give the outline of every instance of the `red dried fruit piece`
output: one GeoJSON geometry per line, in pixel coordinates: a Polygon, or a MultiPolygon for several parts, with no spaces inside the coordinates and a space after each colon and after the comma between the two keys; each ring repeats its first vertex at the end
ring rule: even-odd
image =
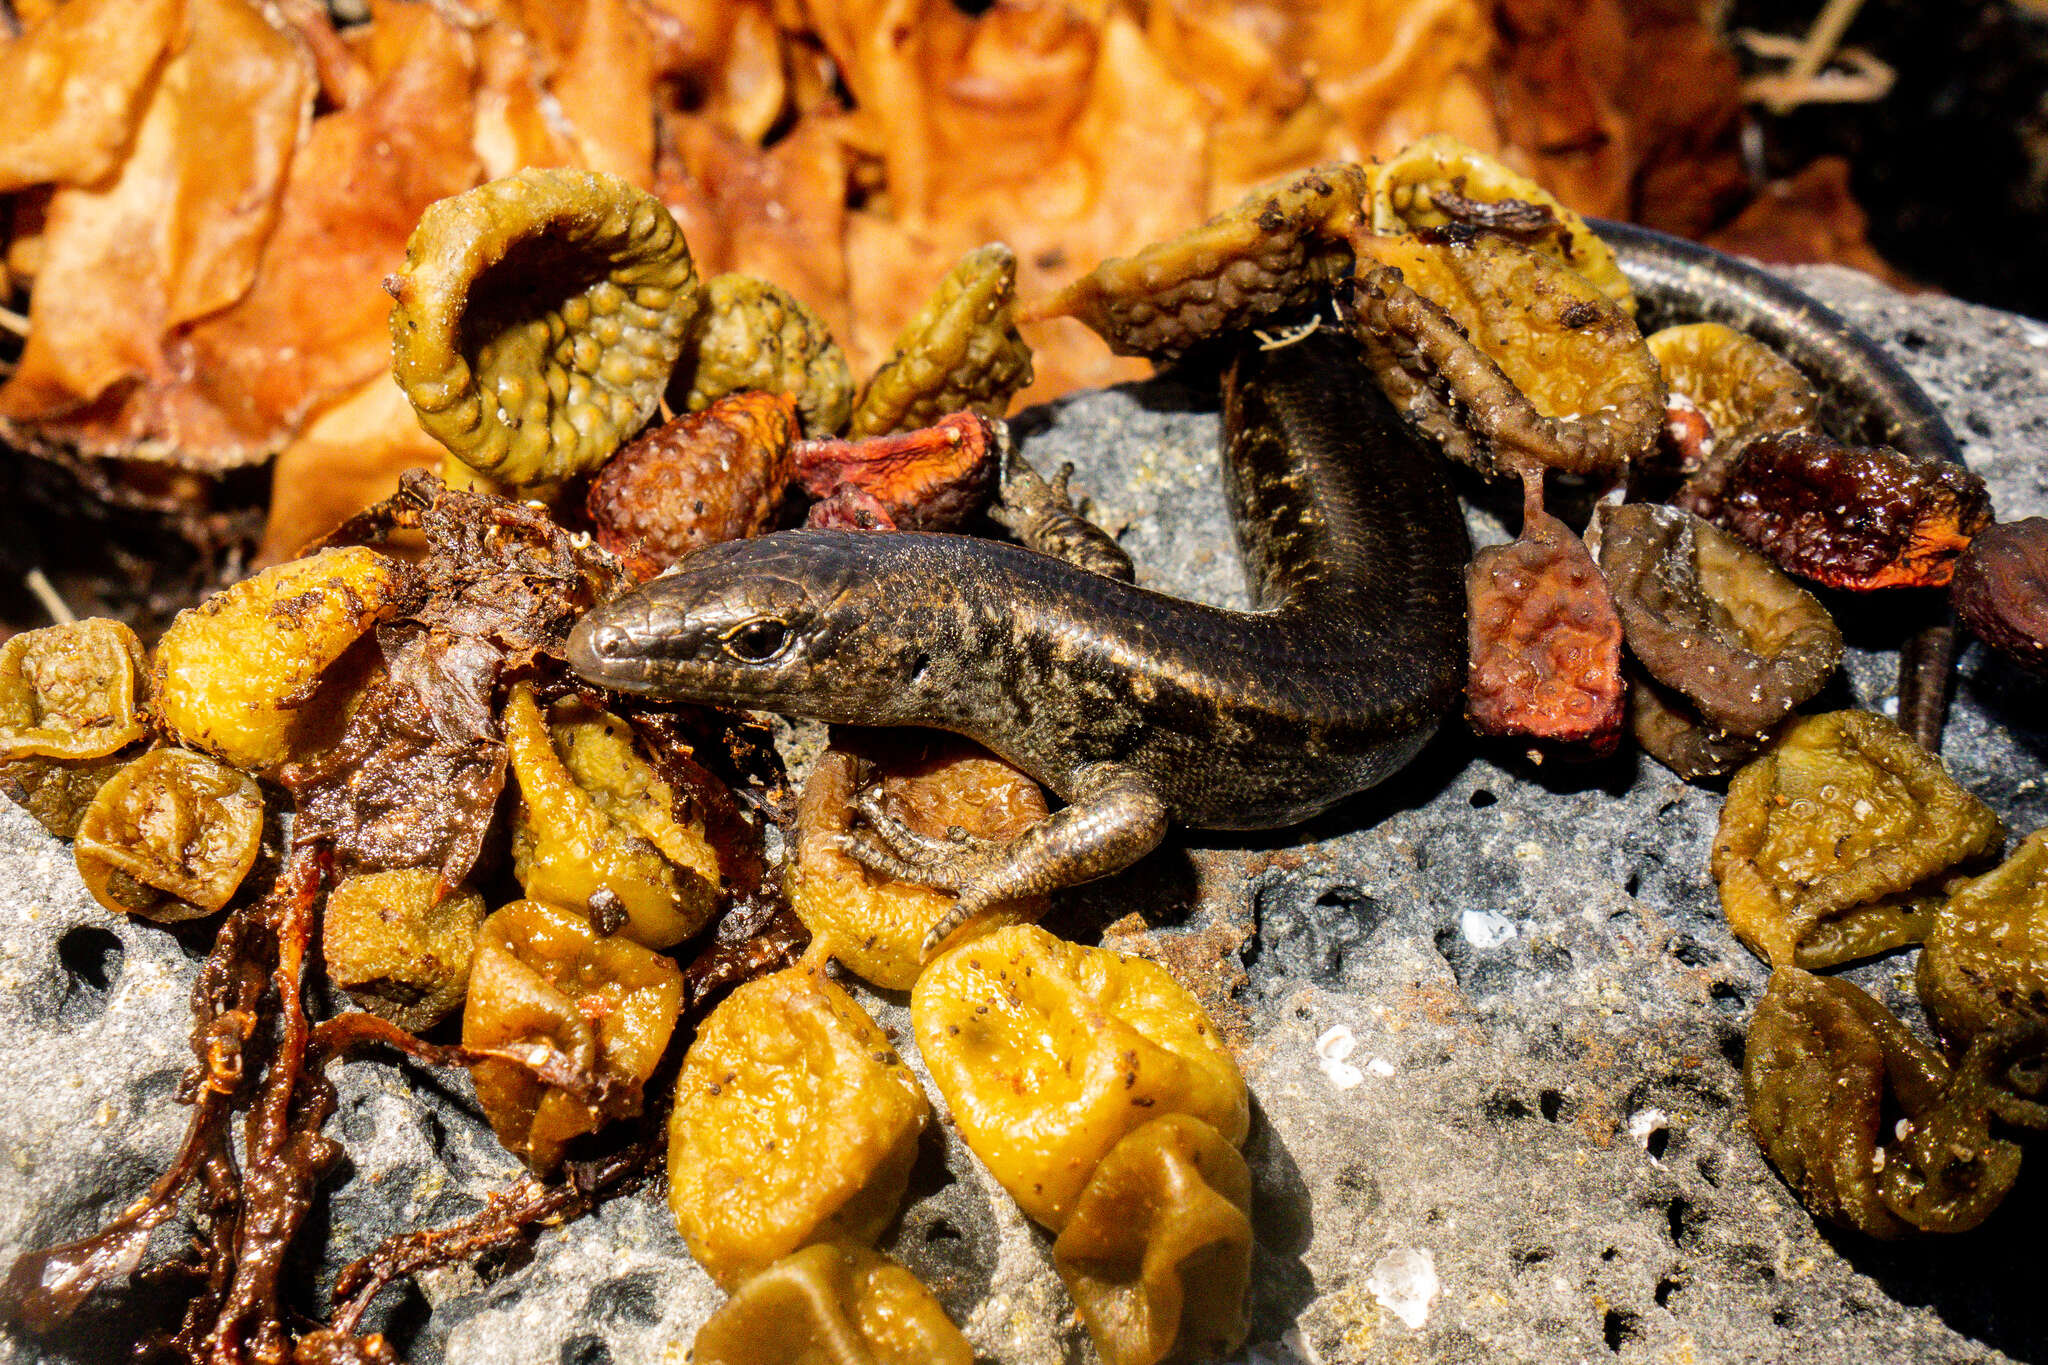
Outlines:
{"type": "Polygon", "coordinates": [[[1762,434],[1747,443],[1728,468],[1717,499],[1696,500],[1681,494],[1678,504],[1727,526],[1787,570],[1831,587],[1860,590],[1899,586],[1943,586],[1950,581],[1959,555],[1992,518],[1990,497],[1981,479],[1958,465],[1937,459],[1917,459],[1887,447],[1848,447],[1809,430],[1762,434]]]}
{"type": "Polygon", "coordinates": [[[2048,518],[2036,517],[1989,527],[1976,536],[1957,564],[1951,587],[1951,597],[1958,614],[1980,639],[2019,664],[2039,673],[2048,674],[2048,518]]]}
{"type": "Polygon", "coordinates": [[[1467,716],[1475,731],[1485,735],[1516,736],[1587,746],[1595,756],[1612,750],[1622,729],[1625,695],[1620,667],[1622,628],[1616,609],[1590,552],[1580,538],[1533,503],[1526,508],[1522,538],[1510,545],[1480,550],[1467,570],[1470,655],[1467,716]]]}
{"type": "Polygon", "coordinates": [[[866,531],[893,531],[900,528],[882,503],[871,493],[854,483],[842,483],[828,496],[811,506],[805,525],[809,528],[866,531]]]}
{"type": "Polygon", "coordinates": [[[840,497],[847,511],[859,516],[861,503],[840,491],[849,483],[871,495],[895,527],[906,530],[934,531],[958,527],[986,504],[997,484],[1001,445],[989,421],[971,412],[959,412],[923,429],[852,441],[826,439],[798,442],[793,451],[796,479],[815,497],[840,497]]]}
{"type": "Polygon", "coordinates": [[[794,399],[784,394],[747,391],[724,397],[703,410],[673,419],[628,445],[603,467],[592,484],[585,505],[600,545],[625,560],[636,578],[647,579],[699,547],[758,534],[768,525],[792,476],[791,448],[800,433],[794,399]]]}

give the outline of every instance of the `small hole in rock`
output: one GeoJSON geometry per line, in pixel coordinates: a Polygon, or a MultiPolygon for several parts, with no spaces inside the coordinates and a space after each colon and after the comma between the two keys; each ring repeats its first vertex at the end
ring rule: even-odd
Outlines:
{"type": "Polygon", "coordinates": [[[1647,1154],[1654,1160],[1662,1160],[1669,1143],[1669,1130],[1665,1127],[1656,1127],[1647,1134],[1645,1142],[1647,1154]]]}
{"type": "Polygon", "coordinates": [[[1700,1156],[1695,1164],[1703,1180],[1710,1186],[1716,1188],[1720,1187],[1720,1160],[1714,1153],[1708,1153],[1700,1156]]]}
{"type": "Polygon", "coordinates": [[[1638,894],[1641,884],[1640,874],[1631,872],[1625,880],[1624,885],[1624,892],[1632,898],[1638,894]]]}
{"type": "Polygon", "coordinates": [[[1668,1309],[1671,1298],[1683,1286],[1682,1282],[1674,1278],[1667,1276],[1659,1279],[1654,1291],[1654,1298],[1657,1305],[1668,1309]]]}
{"type": "Polygon", "coordinates": [[[1639,1321],[1636,1314],[1610,1308],[1604,1315],[1603,1337],[1611,1351],[1618,1353],[1624,1344],[1634,1340],[1640,1335],[1639,1321]]]}
{"type": "Polygon", "coordinates": [[[604,1339],[593,1334],[586,1333],[566,1340],[560,1348],[558,1359],[561,1365],[614,1365],[614,1356],[604,1339]]]}
{"type": "Polygon", "coordinates": [[[1781,1306],[1773,1309],[1771,1313],[1772,1324],[1776,1327],[1783,1328],[1791,1326],[1795,1320],[1795,1316],[1790,1309],[1781,1306]]]}
{"type": "Polygon", "coordinates": [[[1618,1248],[1610,1246],[1600,1253],[1600,1259],[1604,1262],[1611,1262],[1618,1256],[1618,1248]]]}
{"type": "Polygon", "coordinates": [[[57,940],[57,958],[66,975],[57,1005],[58,1022],[65,1027],[77,1027],[95,1020],[105,1011],[112,988],[122,973],[125,951],[120,939],[108,929],[88,925],[71,928],[57,940]]]}
{"type": "Polygon", "coordinates": [[[1494,793],[1484,788],[1474,789],[1468,798],[1470,806],[1475,809],[1483,809],[1496,803],[1498,799],[1494,793]]]}
{"type": "Polygon", "coordinates": [[[1674,1245],[1683,1249],[1692,1241],[1704,1216],[1696,1210],[1691,1201],[1683,1196],[1676,1196],[1666,1204],[1667,1222],[1670,1238],[1674,1245]]]}
{"type": "Polygon", "coordinates": [[[958,1241],[963,1239],[963,1234],[954,1224],[943,1218],[935,1220],[925,1229],[924,1238],[927,1243],[943,1241],[958,1241]]]}
{"type": "Polygon", "coordinates": [[[1539,1093],[1539,1108],[1545,1121],[1557,1122],[1562,1108],[1563,1097],[1560,1091],[1553,1089],[1545,1089],[1539,1093]]]}

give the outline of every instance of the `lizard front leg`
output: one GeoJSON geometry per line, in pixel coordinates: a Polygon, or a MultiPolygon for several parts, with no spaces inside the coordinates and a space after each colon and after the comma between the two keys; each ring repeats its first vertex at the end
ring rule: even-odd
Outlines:
{"type": "Polygon", "coordinates": [[[962,927],[997,903],[1091,881],[1123,869],[1159,845],[1169,823],[1165,803],[1140,773],[1117,765],[1100,763],[1077,776],[1072,802],[1005,843],[963,836],[938,839],[916,833],[880,807],[879,799],[865,798],[858,804],[871,825],[848,836],[847,851],[857,861],[878,873],[952,892],[956,904],[930,930],[922,947],[927,960],[962,927]]]}
{"type": "Polygon", "coordinates": [[[1136,579],[1132,561],[1111,535],[1081,515],[1071,501],[1068,484],[1074,466],[1064,464],[1050,484],[1019,453],[1006,425],[996,424],[1002,455],[1001,481],[997,497],[987,510],[990,518],[1010,531],[1026,547],[1060,558],[1085,570],[1130,583],[1136,579]]]}

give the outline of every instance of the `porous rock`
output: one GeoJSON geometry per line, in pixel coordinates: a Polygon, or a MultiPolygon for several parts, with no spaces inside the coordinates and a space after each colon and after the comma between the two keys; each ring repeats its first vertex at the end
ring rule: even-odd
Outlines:
{"type": "MultiPolygon", "coordinates": [[[[1817,1227],[1764,1162],[1745,1128],[1738,1077],[1744,1027],[1765,975],[1721,921],[1705,862],[1721,798],[1631,754],[1591,767],[1536,766],[1451,730],[1402,775],[1301,829],[1261,837],[1182,833],[1130,872],[1067,898],[1052,927],[1162,957],[1203,997],[1237,1045],[1257,1103],[1248,1152],[1255,1178],[1254,1342],[1243,1357],[1270,1365],[1411,1360],[2001,1360],[2048,1352],[2048,1308],[2030,1270],[2048,1179],[2030,1167],[2009,1207],[1976,1235],[1889,1248],[1817,1227]]],[[[86,1231],[132,1198],[170,1157],[183,1114],[167,1098],[185,1058],[185,994],[206,936],[111,920],[79,888],[67,851],[3,803],[0,810],[0,1256],[86,1231]]],[[[524,1264],[429,1274],[378,1319],[413,1360],[563,1365],[676,1361],[719,1295],[692,1263],[652,1189],[540,1236],[524,1264]]],[[[1121,533],[1146,583],[1224,605],[1243,605],[1220,488],[1212,398],[1165,380],[1065,400],[1018,423],[1041,468],[1072,459],[1098,519],[1121,533]]],[[[351,1158],[315,1219],[316,1254],[297,1275],[308,1308],[338,1265],[391,1232],[461,1216],[513,1173],[459,1080],[365,1060],[338,1069],[343,1101],[332,1126],[351,1158]]],[[[1794,278],[1887,343],[1946,408],[2004,518],[2048,514],[2048,327],[1960,303],[1900,296],[1846,270],[1811,269],[1794,278]]],[[[1050,1266],[1049,1246],[942,1126],[913,1174],[913,1201],[885,1243],[930,1281],[986,1360],[1031,1365],[1092,1359],[1050,1266]]],[[[1952,770],[2020,833],[2048,823],[2048,687],[1973,648],[1963,658],[1946,753],[1952,770]]],[[[1820,702],[1888,706],[1899,616],[1836,601],[1854,644],[1845,678],[1820,702]]],[[[116,1301],[52,1348],[0,1335],[0,1360],[124,1357],[137,1306],[116,1301]]],[[[1858,970],[1857,979],[1913,1019],[1908,955],[1858,970]]],[[[909,1037],[901,999],[869,999],[883,1025],[909,1037]]],[[[1504,534],[1475,512],[1480,539],[1504,534]]]]}

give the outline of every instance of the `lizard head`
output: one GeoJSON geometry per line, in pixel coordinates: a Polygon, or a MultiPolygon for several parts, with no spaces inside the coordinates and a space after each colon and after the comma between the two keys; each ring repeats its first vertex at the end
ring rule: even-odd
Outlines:
{"type": "Polygon", "coordinates": [[[714,545],[694,552],[665,574],[591,611],[575,625],[566,644],[569,664],[583,679],[604,687],[672,699],[743,706],[825,718],[885,682],[876,675],[886,669],[848,667],[841,648],[849,629],[858,631],[866,614],[854,599],[866,578],[862,543],[874,533],[798,532],[714,545]]]}

